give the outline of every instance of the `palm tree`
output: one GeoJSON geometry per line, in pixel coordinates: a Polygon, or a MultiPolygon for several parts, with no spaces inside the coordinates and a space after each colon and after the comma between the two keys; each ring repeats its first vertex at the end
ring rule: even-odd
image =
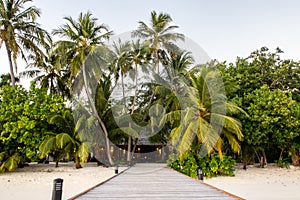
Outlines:
{"type": "Polygon", "coordinates": [[[76,169],[81,168],[80,160],[86,162],[90,152],[90,143],[87,139],[88,133],[82,132],[86,129],[81,128],[88,120],[83,114],[75,124],[73,116],[70,110],[66,110],[61,114],[56,114],[52,116],[48,119],[49,123],[56,126],[53,132],[48,132],[48,136],[41,144],[39,148],[41,158],[44,157],[51,152],[54,152],[56,161],[56,167],[58,167],[58,163],[60,159],[65,157],[70,158],[74,158],[75,162],[76,169]]]}
{"type": "MultiPolygon", "coordinates": [[[[79,17],[77,21],[70,17],[66,17],[67,23],[52,32],[55,34],[66,38],[66,40],[62,40],[57,42],[56,46],[56,50],[60,55],[64,55],[68,64],[70,68],[70,83],[79,73],[81,69],[84,83],[84,87],[93,112],[99,123],[101,128],[104,133],[106,137],[106,151],[110,164],[113,165],[113,161],[110,155],[108,135],[105,125],[102,120],[99,116],[91,95],[89,89],[86,74],[87,72],[85,63],[86,59],[96,51],[99,46],[104,46],[104,41],[110,37],[112,33],[111,31],[108,31],[108,27],[105,24],[99,25],[96,24],[97,19],[93,17],[91,13],[87,12],[86,14],[80,13],[79,17]]],[[[96,66],[99,68],[101,66],[96,66]]]]}
{"type": "Polygon", "coordinates": [[[193,145],[197,145],[202,144],[200,155],[209,154],[216,148],[221,158],[222,158],[222,152],[221,148],[223,135],[227,139],[232,149],[236,152],[240,150],[240,147],[238,141],[242,139],[241,124],[238,120],[228,115],[231,114],[242,111],[242,110],[227,100],[224,94],[225,94],[224,86],[222,86],[222,80],[218,78],[218,74],[214,71],[202,67],[195,69],[190,72],[191,87],[188,88],[189,92],[188,103],[181,111],[181,121],[180,125],[172,130],[171,134],[172,142],[177,147],[177,151],[182,159],[193,145]]]}
{"type": "Polygon", "coordinates": [[[1,0],[0,3],[0,49],[3,42],[6,48],[9,63],[11,79],[11,82],[14,87],[15,83],[15,73],[17,73],[17,57],[20,55],[27,63],[25,52],[27,51],[35,53],[42,55],[43,51],[41,50],[40,45],[47,47],[47,41],[51,41],[50,37],[46,31],[42,29],[36,21],[36,18],[40,16],[40,11],[33,6],[24,9],[24,4],[32,0],[1,0]]]}
{"type": "Polygon", "coordinates": [[[117,43],[115,41],[113,44],[113,52],[115,57],[113,63],[114,67],[113,67],[116,71],[116,79],[118,79],[120,72],[121,76],[122,94],[124,105],[125,107],[126,101],[125,94],[124,77],[132,68],[132,63],[130,57],[130,53],[131,45],[129,41],[125,41],[124,43],[119,39],[117,43]]]}
{"type": "Polygon", "coordinates": [[[186,92],[182,84],[187,82],[188,80],[187,76],[188,72],[187,70],[190,65],[193,64],[194,60],[190,53],[190,52],[183,51],[178,54],[170,53],[165,61],[167,65],[165,69],[164,77],[158,76],[159,80],[155,81],[161,84],[154,86],[154,91],[155,99],[154,104],[162,104],[168,114],[164,118],[167,116],[167,119],[161,119],[166,121],[166,125],[165,129],[161,131],[153,137],[150,138],[151,141],[160,142],[166,144],[169,140],[170,135],[168,130],[178,126],[180,119],[175,113],[180,110],[183,102],[180,101],[181,97],[185,97],[184,96],[186,92]]]}
{"type": "Polygon", "coordinates": [[[184,40],[184,35],[179,33],[171,32],[175,29],[179,27],[175,25],[169,25],[172,20],[172,18],[167,14],[162,13],[158,14],[154,11],[152,11],[151,14],[151,18],[150,25],[147,25],[145,22],[139,21],[139,25],[138,29],[132,32],[133,37],[139,37],[145,39],[145,43],[146,42],[150,43],[150,47],[156,61],[157,73],[159,73],[159,51],[164,48],[169,51],[177,51],[178,47],[173,43],[171,42],[174,42],[178,40],[184,40]]]}
{"type": "Polygon", "coordinates": [[[36,54],[31,55],[33,62],[28,65],[28,68],[33,68],[20,73],[20,77],[24,76],[34,78],[33,82],[36,86],[37,83],[41,88],[46,88],[50,94],[56,94],[60,95],[64,98],[70,99],[71,95],[70,93],[70,89],[67,84],[68,80],[69,74],[65,66],[62,65],[61,57],[50,49],[44,56],[40,56],[36,54]]]}
{"type": "Polygon", "coordinates": [[[61,40],[56,43],[56,52],[62,54],[60,55],[65,55],[66,61],[70,66],[71,73],[70,77],[71,81],[79,72],[83,67],[83,65],[89,55],[90,55],[100,46],[104,46],[104,41],[112,35],[112,31],[108,31],[108,27],[105,24],[97,25],[97,18],[94,18],[90,12],[84,14],[80,13],[78,20],[79,21],[75,21],[72,17],[67,17],[63,18],[68,22],[52,32],[53,34],[65,38],[65,40],[61,40]]]}
{"type": "MultiPolygon", "coordinates": [[[[149,50],[147,46],[146,47],[144,43],[142,44],[138,39],[136,42],[132,41],[132,47],[130,51],[130,58],[132,63],[134,67],[134,95],[131,107],[130,115],[133,115],[137,107],[136,103],[137,101],[139,85],[138,82],[138,78],[139,74],[138,73],[139,67],[146,67],[142,65],[148,64],[147,63],[147,57],[149,53],[149,50]]],[[[128,142],[127,161],[131,162],[138,141],[138,137],[135,138],[135,143],[131,154],[131,141],[132,139],[130,135],[128,138],[128,142]]],[[[130,130],[131,129],[133,125],[132,125],[130,121],[129,126],[130,130]]]]}

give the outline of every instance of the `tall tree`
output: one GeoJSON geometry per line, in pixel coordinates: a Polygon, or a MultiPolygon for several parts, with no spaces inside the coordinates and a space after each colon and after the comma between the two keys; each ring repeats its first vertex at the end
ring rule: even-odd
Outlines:
{"type": "Polygon", "coordinates": [[[261,163],[262,167],[267,164],[267,157],[268,153],[273,155],[277,153],[276,150],[278,147],[279,160],[281,160],[284,151],[293,152],[293,146],[298,143],[296,141],[299,137],[299,132],[297,127],[299,123],[295,112],[297,108],[296,103],[292,98],[291,92],[287,93],[278,89],[274,90],[270,90],[267,85],[263,85],[262,87],[253,91],[245,96],[244,100],[248,105],[245,109],[251,118],[244,119],[242,117],[244,128],[244,139],[247,144],[253,147],[258,159],[261,163]]]}
{"type": "MultiPolygon", "coordinates": [[[[184,96],[185,90],[183,86],[182,88],[182,83],[189,81],[187,77],[188,73],[187,68],[191,66],[194,61],[190,53],[190,52],[183,51],[177,54],[170,53],[170,56],[166,59],[166,63],[167,67],[165,69],[165,73],[162,77],[158,76],[159,80],[157,80],[158,84],[154,87],[154,91],[155,99],[154,103],[162,105],[166,110],[167,113],[174,111],[180,110],[181,104],[179,97],[184,96]]],[[[149,140],[159,142],[159,138],[163,138],[162,142],[166,144],[169,139],[169,131],[163,130],[157,134],[149,140]]],[[[168,125],[164,128],[169,129],[176,126],[176,123],[179,123],[179,119],[176,120],[176,116],[172,115],[169,115],[169,120],[167,120],[168,125]]]]}
{"type": "Polygon", "coordinates": [[[6,48],[9,63],[11,79],[11,82],[14,87],[15,83],[15,73],[17,73],[17,59],[20,54],[22,58],[27,62],[27,60],[25,52],[27,51],[35,53],[42,54],[41,45],[47,46],[47,41],[51,40],[51,39],[47,32],[40,27],[36,20],[40,15],[40,10],[33,6],[26,8],[25,9],[24,5],[32,0],[0,0],[0,44],[4,43],[6,48]]]}
{"type": "Polygon", "coordinates": [[[145,39],[145,42],[149,43],[152,53],[155,58],[156,66],[157,73],[159,73],[159,54],[160,50],[165,49],[173,52],[178,50],[178,48],[173,42],[177,41],[178,40],[184,40],[184,35],[179,33],[173,32],[172,31],[177,28],[179,27],[175,25],[171,25],[169,24],[173,21],[170,15],[164,13],[160,13],[158,14],[154,11],[151,12],[151,17],[150,24],[148,25],[144,22],[143,21],[139,21],[139,26],[137,30],[133,31],[132,35],[136,37],[141,37],[139,38],[145,39]]]}
{"type": "MultiPolygon", "coordinates": [[[[139,106],[137,106],[137,102],[139,86],[138,82],[139,74],[140,67],[144,67],[144,66],[147,62],[147,56],[149,52],[147,51],[149,51],[148,47],[141,43],[140,44],[140,40],[135,41],[137,42],[132,42],[130,53],[130,58],[133,66],[134,72],[134,94],[131,106],[130,115],[133,115],[135,111],[139,106]]],[[[129,135],[128,142],[127,161],[131,162],[138,140],[137,136],[136,138],[135,136],[135,143],[131,154],[131,143],[132,137],[130,136],[129,135]]],[[[133,128],[133,124],[129,121],[129,129],[133,128]]]]}
{"type": "MultiPolygon", "coordinates": [[[[56,51],[66,58],[67,63],[69,64],[70,70],[70,82],[80,73],[80,70],[82,70],[83,79],[84,83],[84,87],[92,110],[99,123],[102,130],[106,136],[106,151],[110,164],[113,165],[113,161],[110,154],[108,135],[105,125],[99,115],[96,108],[90,92],[86,75],[87,75],[87,71],[85,63],[86,59],[96,51],[98,46],[104,46],[104,41],[110,37],[113,32],[109,31],[107,26],[103,24],[97,26],[97,18],[94,18],[90,12],[83,14],[81,12],[77,21],[70,17],[63,18],[68,22],[52,32],[56,35],[62,36],[66,40],[61,40],[57,42],[56,47],[57,47],[56,51]]],[[[100,70],[101,72],[101,66],[96,66],[100,70]]]]}
{"type": "Polygon", "coordinates": [[[266,46],[253,52],[246,58],[238,58],[236,62],[228,66],[224,63],[219,65],[217,69],[221,69],[224,82],[231,82],[235,89],[233,90],[227,90],[227,97],[232,99],[244,110],[249,113],[250,118],[243,115],[237,117],[243,122],[243,127],[244,139],[242,145],[244,150],[243,153],[244,167],[250,160],[252,161],[256,158],[252,155],[257,155],[262,167],[267,164],[267,159],[273,161],[279,159],[286,155],[286,151],[294,144],[296,144],[298,132],[292,125],[296,125],[298,121],[295,113],[291,111],[295,108],[291,105],[292,99],[299,102],[299,85],[300,79],[299,70],[299,62],[279,58],[283,51],[278,48],[272,53],[266,46]],[[283,107],[279,109],[275,108],[283,107]]]}
{"type": "Polygon", "coordinates": [[[125,92],[124,77],[132,68],[132,62],[130,57],[130,53],[131,45],[129,41],[122,42],[119,38],[118,42],[114,42],[112,48],[113,46],[113,50],[114,56],[113,63],[114,67],[113,68],[117,71],[115,72],[117,80],[118,79],[120,75],[121,77],[122,96],[124,104],[125,107],[126,101],[125,92]]]}

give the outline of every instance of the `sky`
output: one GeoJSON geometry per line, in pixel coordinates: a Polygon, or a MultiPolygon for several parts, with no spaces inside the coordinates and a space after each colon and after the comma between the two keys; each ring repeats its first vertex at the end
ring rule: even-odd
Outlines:
{"type": "MultiPolygon", "coordinates": [[[[221,61],[234,62],[237,57],[247,57],[251,52],[266,45],[273,52],[278,46],[285,52],[282,57],[300,61],[300,1],[296,0],[253,0],[249,1],[233,0],[154,0],[111,0],[107,1],[97,0],[33,0],[33,5],[39,8],[42,13],[39,22],[43,28],[50,32],[54,29],[65,23],[63,18],[70,16],[76,20],[81,12],[85,12],[90,11],[98,20],[99,24],[105,23],[113,31],[115,35],[134,30],[138,27],[138,21],[143,21],[147,23],[150,21],[150,13],[154,10],[158,13],[163,12],[168,14],[172,17],[174,25],[180,26],[176,31],[184,34],[202,48],[210,58],[221,61]]],[[[6,56],[3,45],[0,54],[0,58],[1,64],[0,73],[10,72],[6,56]]],[[[20,67],[22,71],[25,67],[20,67]]]]}

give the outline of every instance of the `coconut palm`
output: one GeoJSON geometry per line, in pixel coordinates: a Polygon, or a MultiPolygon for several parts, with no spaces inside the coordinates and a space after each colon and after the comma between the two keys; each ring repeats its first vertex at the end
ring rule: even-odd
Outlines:
{"type": "MultiPolygon", "coordinates": [[[[155,75],[155,82],[154,86],[150,84],[149,88],[153,87],[153,95],[150,97],[154,99],[153,103],[163,105],[163,106],[168,114],[168,118],[167,123],[173,124],[181,118],[174,115],[170,114],[175,112],[172,111],[177,111],[181,109],[182,102],[180,102],[182,96],[184,96],[186,92],[186,88],[182,86],[188,82],[187,75],[187,68],[193,63],[193,59],[189,52],[182,51],[178,54],[170,54],[165,61],[166,62],[166,66],[162,75],[155,75]]],[[[166,136],[170,135],[166,131],[163,133],[166,136]]],[[[149,97],[144,99],[149,102],[149,97]]],[[[148,105],[152,106],[152,103],[148,105]]]]}
{"type": "Polygon", "coordinates": [[[40,45],[47,46],[47,41],[51,41],[51,39],[47,32],[40,27],[36,20],[40,15],[40,11],[33,6],[26,8],[23,6],[27,3],[32,1],[30,0],[1,0],[0,3],[0,49],[3,42],[6,48],[9,63],[11,78],[11,82],[14,87],[15,83],[15,73],[17,73],[17,57],[20,55],[27,63],[25,52],[27,51],[40,54],[42,56],[43,52],[40,45]]]}
{"type": "Polygon", "coordinates": [[[137,30],[133,31],[132,35],[135,37],[139,37],[143,39],[145,39],[146,42],[150,43],[150,47],[154,57],[156,61],[157,73],[159,73],[159,52],[161,49],[165,49],[169,51],[177,51],[178,47],[172,42],[174,42],[178,40],[184,40],[184,35],[179,33],[171,32],[175,29],[179,27],[175,25],[169,25],[172,21],[172,19],[170,15],[163,13],[158,14],[154,11],[152,11],[151,14],[151,18],[150,25],[147,25],[145,22],[139,21],[139,26],[137,30]]]}
{"type": "Polygon", "coordinates": [[[83,65],[89,55],[91,55],[99,46],[103,46],[105,41],[112,35],[112,31],[108,31],[108,27],[105,24],[97,25],[97,18],[94,18],[90,12],[84,14],[80,13],[78,20],[78,22],[71,17],[67,17],[63,18],[68,22],[52,32],[54,33],[52,34],[60,36],[66,40],[61,40],[56,43],[56,51],[65,57],[66,62],[70,65],[70,70],[71,72],[70,79],[73,79],[82,69],[84,65],[83,65]]]}
{"type": "MultiPolygon", "coordinates": [[[[133,102],[132,100],[130,115],[131,113],[132,116],[137,108],[137,104],[136,106],[138,96],[139,84],[138,85],[139,67],[140,67],[145,70],[148,60],[149,48],[144,44],[146,43],[141,43],[140,40],[136,40],[138,41],[132,41],[131,49],[129,55],[130,53],[130,57],[134,70],[134,93],[133,102]]],[[[135,137],[135,142],[131,155],[131,136],[129,136],[128,141],[127,161],[130,162],[132,158],[138,141],[138,137],[135,137]]],[[[133,128],[131,122],[129,124],[129,129],[133,128]]]]}
{"type": "MultiPolygon", "coordinates": [[[[97,25],[97,19],[93,17],[91,13],[88,12],[84,14],[80,13],[78,21],[75,20],[71,17],[66,17],[67,23],[63,25],[57,29],[52,32],[55,34],[65,38],[65,40],[58,41],[56,45],[56,52],[65,57],[67,62],[70,68],[70,83],[80,72],[81,69],[82,71],[84,86],[85,90],[93,112],[99,123],[102,130],[106,136],[106,152],[109,159],[110,164],[113,165],[113,162],[111,158],[110,153],[108,135],[105,125],[102,120],[99,116],[91,95],[89,90],[87,78],[87,72],[85,62],[88,56],[92,55],[97,50],[99,46],[104,46],[104,41],[110,37],[112,33],[111,31],[108,31],[108,27],[105,24],[97,25]]],[[[101,66],[97,66],[99,70],[101,73],[101,66]]]]}
{"type": "Polygon", "coordinates": [[[36,54],[31,55],[33,62],[28,65],[30,69],[20,73],[20,77],[25,76],[23,77],[27,77],[34,78],[33,83],[40,86],[40,88],[46,88],[50,94],[56,94],[60,95],[64,98],[71,98],[70,90],[67,84],[69,76],[69,71],[67,71],[65,66],[62,65],[61,57],[50,49],[44,56],[40,56],[36,54]]]}
{"type": "Polygon", "coordinates": [[[222,80],[218,78],[217,72],[202,67],[202,68],[190,71],[191,86],[189,89],[188,105],[181,110],[181,121],[180,125],[172,130],[171,135],[172,141],[176,148],[181,158],[183,158],[193,145],[197,145],[202,144],[202,148],[200,154],[209,154],[216,149],[221,157],[222,159],[222,151],[221,149],[224,136],[228,141],[232,149],[236,152],[240,150],[240,147],[238,141],[242,139],[241,124],[238,120],[228,115],[242,111],[242,110],[227,100],[225,94],[224,86],[222,86],[222,80]]]}
{"type": "Polygon", "coordinates": [[[125,41],[124,44],[119,38],[118,42],[114,42],[113,45],[113,52],[115,57],[113,61],[113,65],[116,65],[113,67],[116,71],[116,79],[118,79],[120,73],[121,76],[122,94],[122,95],[124,103],[124,107],[126,103],[125,93],[124,78],[124,77],[132,68],[132,63],[130,57],[130,53],[131,45],[129,41],[125,41]]]}
{"type": "Polygon", "coordinates": [[[86,129],[81,128],[88,119],[83,114],[75,124],[73,116],[70,110],[66,110],[61,114],[56,114],[51,116],[48,120],[50,124],[55,125],[54,132],[48,132],[48,136],[41,144],[39,148],[41,158],[44,157],[51,152],[54,152],[56,159],[56,167],[58,167],[59,160],[65,157],[70,158],[74,158],[75,162],[75,168],[81,168],[80,160],[86,162],[90,152],[90,143],[87,139],[88,133],[82,132],[86,129]]]}
{"type": "MultiPolygon", "coordinates": [[[[164,63],[165,67],[162,75],[156,76],[156,83],[160,83],[154,86],[153,101],[154,105],[163,105],[164,109],[167,114],[157,118],[159,122],[155,125],[162,123],[164,124],[163,129],[149,139],[151,142],[165,144],[165,145],[170,144],[170,130],[178,126],[180,122],[180,115],[178,115],[183,105],[183,101],[181,101],[185,95],[186,91],[184,85],[188,81],[187,77],[186,77],[188,73],[187,69],[193,64],[194,60],[190,53],[191,52],[181,51],[177,54],[171,51],[163,61],[161,60],[164,63]]],[[[168,150],[171,151],[171,149],[168,150]]]]}

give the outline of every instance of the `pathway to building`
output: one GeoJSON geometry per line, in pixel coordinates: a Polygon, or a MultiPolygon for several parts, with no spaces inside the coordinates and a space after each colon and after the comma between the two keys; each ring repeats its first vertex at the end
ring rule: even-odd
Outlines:
{"type": "Polygon", "coordinates": [[[133,199],[145,200],[147,199],[180,200],[202,199],[209,200],[222,200],[243,199],[208,185],[202,182],[184,175],[166,167],[166,164],[154,164],[144,163],[142,164],[137,164],[114,178],[83,194],[72,199],[83,200],[93,200],[100,199],[98,200],[107,199],[105,200],[126,199],[130,200],[133,199]]]}

